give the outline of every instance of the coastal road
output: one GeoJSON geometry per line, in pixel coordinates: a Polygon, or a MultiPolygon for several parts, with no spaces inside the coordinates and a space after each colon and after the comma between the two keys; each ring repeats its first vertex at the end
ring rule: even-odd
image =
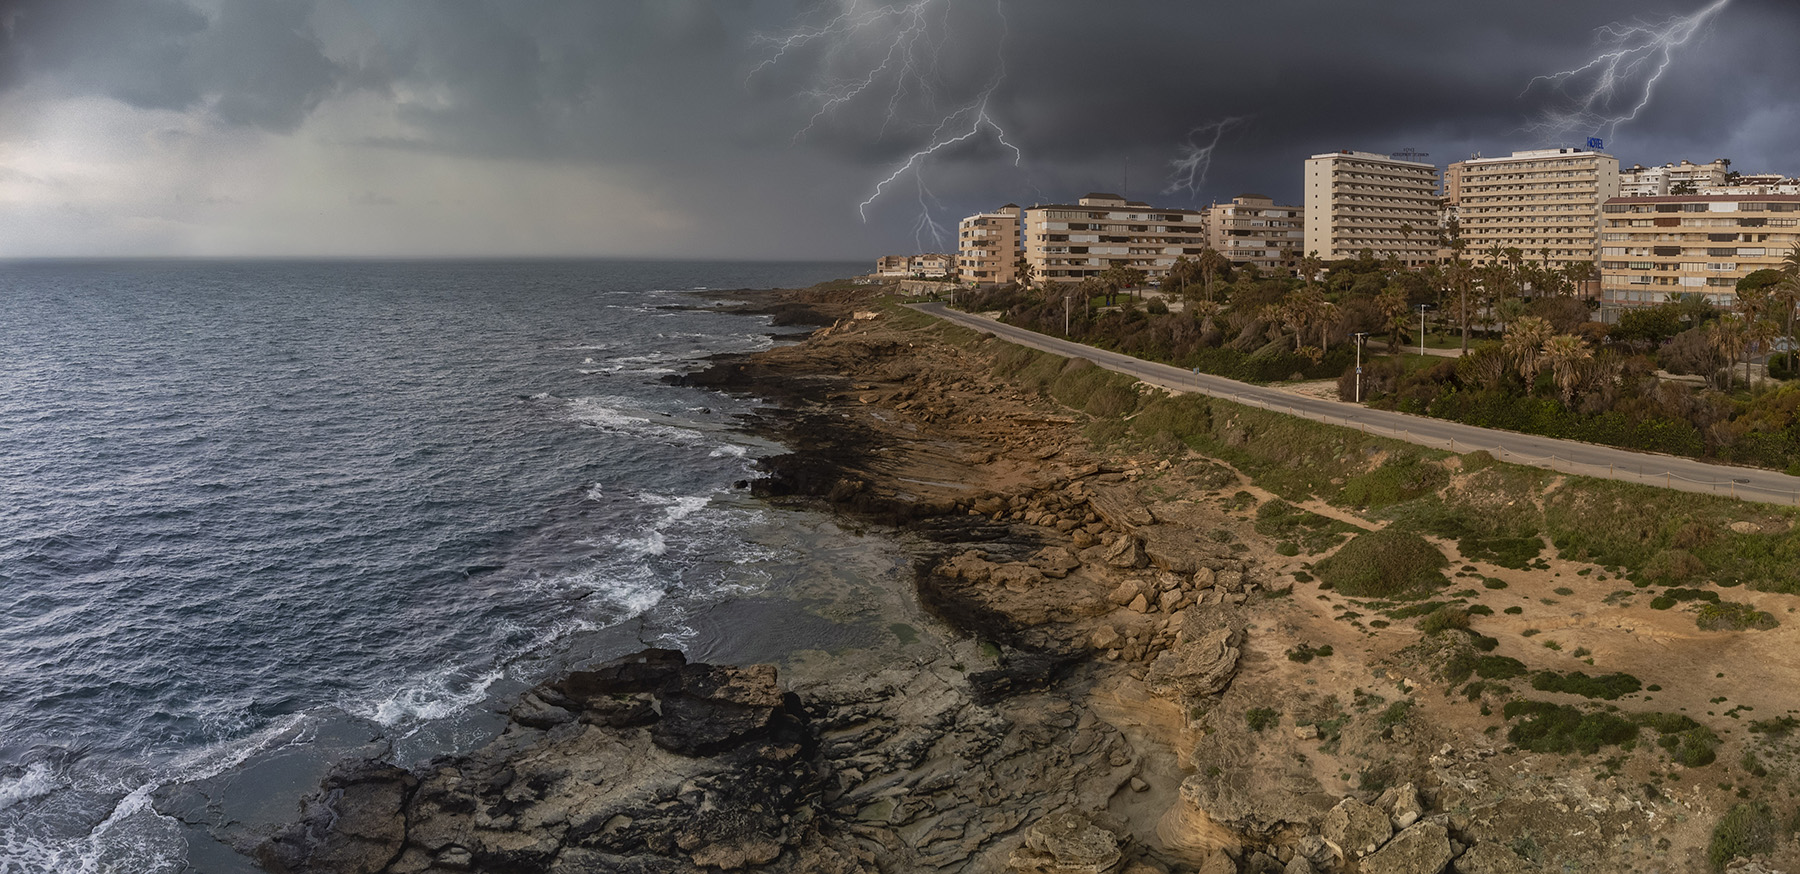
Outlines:
{"type": "Polygon", "coordinates": [[[1484,428],[1300,395],[1164,365],[1022,329],[990,319],[952,310],[939,302],[908,305],[949,322],[1025,346],[1061,356],[1087,359],[1098,365],[1171,390],[1193,392],[1417,444],[1462,453],[1482,449],[1507,462],[1532,465],[1554,471],[1790,506],[1800,505],[1800,478],[1769,470],[1721,465],[1685,458],[1484,428]]]}

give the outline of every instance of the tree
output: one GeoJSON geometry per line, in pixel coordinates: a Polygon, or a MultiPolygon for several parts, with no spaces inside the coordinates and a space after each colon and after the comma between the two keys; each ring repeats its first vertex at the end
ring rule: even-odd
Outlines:
{"type": "Polygon", "coordinates": [[[1543,343],[1542,352],[1552,369],[1565,408],[1572,404],[1575,390],[1579,385],[1583,363],[1592,358],[1592,354],[1579,338],[1572,335],[1563,334],[1550,337],[1543,343]]]}
{"type": "Polygon", "coordinates": [[[1209,301],[1214,299],[1213,288],[1214,281],[1221,275],[1230,270],[1231,262],[1219,252],[1208,246],[1201,253],[1198,257],[1198,269],[1203,282],[1204,294],[1209,301]]]}
{"type": "Polygon", "coordinates": [[[1588,283],[1597,280],[1599,272],[1593,262],[1587,261],[1577,261],[1567,264],[1564,268],[1564,272],[1569,282],[1575,286],[1584,298],[1592,298],[1588,291],[1588,283]]]}
{"type": "Polygon", "coordinates": [[[1536,316],[1521,316],[1513,322],[1504,339],[1503,348],[1515,363],[1517,370],[1526,383],[1528,388],[1534,382],[1541,367],[1541,357],[1544,353],[1546,344],[1556,333],[1547,320],[1536,316]]]}
{"type": "Polygon", "coordinates": [[[1165,283],[1170,286],[1175,293],[1184,297],[1199,275],[1199,263],[1183,255],[1177,258],[1168,271],[1165,283]]]}
{"type": "MultiPolygon", "coordinates": [[[[1713,323],[1708,330],[1707,338],[1710,344],[1727,363],[1734,363],[1744,353],[1749,344],[1748,339],[1747,323],[1741,314],[1734,313],[1726,315],[1713,323]]],[[[1729,389],[1729,374],[1726,383],[1723,387],[1729,389]]],[[[1746,378],[1748,382],[1748,367],[1746,363],[1746,378]]],[[[1729,373],[1728,369],[1721,372],[1729,373]]]]}
{"type": "Polygon", "coordinates": [[[1025,256],[1021,255],[1015,262],[1015,281],[1021,288],[1029,288],[1034,284],[1035,272],[1033,265],[1025,256]]]}
{"type": "Polygon", "coordinates": [[[1376,299],[1376,305],[1382,316],[1384,325],[1392,332],[1388,347],[1392,350],[1399,350],[1403,335],[1411,325],[1410,316],[1411,312],[1404,287],[1397,285],[1389,285],[1380,292],[1376,299]]]}

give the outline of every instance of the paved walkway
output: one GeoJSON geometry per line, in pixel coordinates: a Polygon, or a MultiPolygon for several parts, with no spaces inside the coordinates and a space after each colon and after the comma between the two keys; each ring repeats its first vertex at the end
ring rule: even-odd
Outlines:
{"type": "Polygon", "coordinates": [[[1067,357],[1088,359],[1099,365],[1175,391],[1194,392],[1431,447],[1461,453],[1483,449],[1508,462],[1533,465],[1559,472],[1631,482],[1768,503],[1800,506],[1800,479],[1774,471],[1709,463],[1696,460],[1485,428],[1300,395],[1155,363],[1045,335],[946,308],[942,303],[911,304],[921,312],[1022,345],[1067,357]]]}

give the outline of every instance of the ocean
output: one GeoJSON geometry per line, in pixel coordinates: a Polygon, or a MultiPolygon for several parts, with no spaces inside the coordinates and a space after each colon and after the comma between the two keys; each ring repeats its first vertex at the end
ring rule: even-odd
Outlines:
{"type": "Polygon", "coordinates": [[[754,459],[782,449],[735,430],[758,401],[668,383],[714,354],[750,352],[782,341],[766,319],[714,311],[703,290],[804,285],[861,270],[842,263],[145,261],[0,263],[0,873],[205,871],[218,856],[191,822],[158,809],[174,788],[303,751],[290,783],[248,787],[278,820],[327,759],[349,748],[378,749],[402,764],[483,741],[504,698],[577,662],[661,644],[720,661],[778,660],[797,648],[853,645],[867,633],[851,608],[820,607],[820,579],[881,576],[896,562],[815,514],[766,506],[735,485],[754,476],[754,459]]]}

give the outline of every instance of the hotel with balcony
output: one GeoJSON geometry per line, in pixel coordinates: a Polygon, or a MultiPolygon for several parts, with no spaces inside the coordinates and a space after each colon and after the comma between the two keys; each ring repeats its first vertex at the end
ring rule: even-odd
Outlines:
{"type": "Polygon", "coordinates": [[[1759,269],[1779,268],[1784,257],[1800,239],[1800,195],[1705,195],[1615,198],[1602,205],[1602,319],[1613,322],[1622,309],[1658,305],[1684,294],[1700,294],[1716,306],[1733,306],[1737,281],[1759,269]]]}
{"type": "Polygon", "coordinates": [[[1548,260],[1556,265],[1595,261],[1599,253],[1599,229],[1602,203],[1619,196],[1620,175],[1618,159],[1597,151],[1565,148],[1516,152],[1509,157],[1477,158],[1448,165],[1446,191],[1458,222],[1466,256],[1479,265],[1487,263],[1492,249],[1518,248],[1527,259],[1538,260],[1548,251],[1548,260]]]}
{"type": "Polygon", "coordinates": [[[1431,164],[1401,160],[1378,154],[1345,150],[1313,156],[1305,162],[1304,252],[1328,261],[1357,257],[1366,248],[1378,258],[1394,257],[1409,266],[1420,266],[1437,260],[1437,233],[1441,212],[1437,168],[1431,164]]]}
{"type": "Polygon", "coordinates": [[[1093,193],[1079,199],[1075,205],[1035,205],[1023,210],[1023,251],[1038,280],[1046,282],[1076,282],[1098,276],[1114,264],[1143,270],[1151,280],[1161,279],[1179,256],[1198,256],[1207,245],[1203,214],[1197,211],[1159,208],[1106,193],[1093,193]]]}
{"type": "Polygon", "coordinates": [[[1014,282],[1017,278],[1017,265],[1021,252],[1021,208],[1014,204],[1008,204],[995,211],[971,216],[959,222],[958,245],[958,259],[961,282],[973,285],[999,285],[1014,282]]]}
{"type": "Polygon", "coordinates": [[[1302,256],[1305,231],[1304,210],[1297,206],[1277,206],[1271,198],[1256,194],[1246,194],[1233,198],[1230,203],[1212,205],[1205,213],[1208,244],[1237,265],[1253,264],[1265,271],[1291,273],[1302,256]]]}

